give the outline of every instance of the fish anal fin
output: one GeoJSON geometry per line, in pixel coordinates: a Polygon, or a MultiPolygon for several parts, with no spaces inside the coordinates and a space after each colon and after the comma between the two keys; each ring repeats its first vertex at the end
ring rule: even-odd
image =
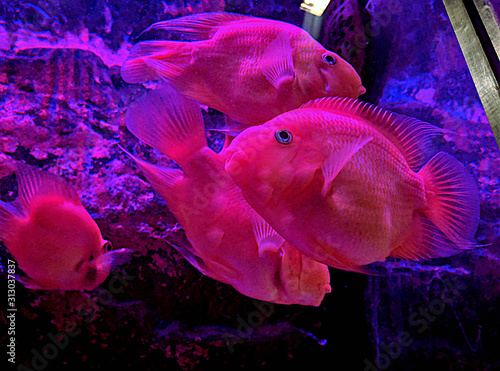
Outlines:
{"type": "Polygon", "coordinates": [[[179,169],[157,166],[145,161],[125,150],[123,147],[119,146],[126,154],[132,158],[143,173],[153,188],[164,198],[171,197],[175,197],[175,186],[184,176],[183,172],[179,169]]]}
{"type": "Polygon", "coordinates": [[[168,244],[176,250],[192,265],[199,271],[203,274],[212,277],[213,275],[208,268],[206,264],[203,259],[197,256],[190,242],[186,240],[178,238],[174,236],[170,236],[174,241],[165,240],[168,244]]]}
{"type": "Polygon", "coordinates": [[[436,258],[447,257],[464,251],[472,247],[474,243],[466,243],[458,245],[452,241],[435,225],[423,214],[417,213],[414,217],[412,223],[412,230],[407,239],[399,246],[392,251],[390,255],[392,257],[417,261],[436,258]]]}
{"type": "Polygon", "coordinates": [[[290,39],[288,34],[284,32],[280,32],[274,40],[269,43],[264,52],[261,58],[261,69],[268,82],[272,84],[276,89],[280,90],[290,88],[296,78],[294,67],[292,49],[290,39]]]}
{"type": "Polygon", "coordinates": [[[331,153],[324,162],[321,168],[324,178],[324,183],[321,192],[322,197],[325,197],[330,191],[334,180],[338,174],[345,166],[351,158],[369,142],[374,138],[370,136],[362,136],[349,143],[340,150],[331,153]]]}

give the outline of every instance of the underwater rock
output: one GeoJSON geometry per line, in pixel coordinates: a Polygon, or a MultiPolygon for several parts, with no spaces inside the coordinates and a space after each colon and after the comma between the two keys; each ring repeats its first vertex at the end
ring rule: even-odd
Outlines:
{"type": "Polygon", "coordinates": [[[363,1],[353,0],[333,0],[324,12],[322,22],[323,26],[321,35],[318,41],[329,50],[333,51],[341,56],[345,59],[360,73],[364,65],[365,51],[367,46],[370,29],[370,23],[369,14],[365,7],[362,5],[363,1]]]}
{"type": "Polygon", "coordinates": [[[224,10],[224,0],[183,0],[172,2],[157,0],[148,1],[134,0],[121,1],[117,0],[80,0],[68,2],[64,1],[59,2],[40,0],[31,1],[23,0],[7,1],[0,9],[0,18],[3,24],[9,32],[14,32],[20,29],[33,34],[46,33],[45,37],[64,38],[67,33],[92,35],[102,38],[107,46],[116,51],[120,48],[123,42],[136,37],[143,30],[154,22],[165,19],[195,13],[224,10]]]}

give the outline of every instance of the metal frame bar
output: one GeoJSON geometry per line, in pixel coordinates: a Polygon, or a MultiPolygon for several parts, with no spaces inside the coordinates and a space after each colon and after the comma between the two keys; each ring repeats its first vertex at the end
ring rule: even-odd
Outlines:
{"type": "Polygon", "coordinates": [[[499,147],[500,149],[500,88],[499,84],[500,68],[498,61],[500,57],[500,32],[498,20],[495,16],[490,0],[443,0],[447,12],[478,93],[499,147]]]}

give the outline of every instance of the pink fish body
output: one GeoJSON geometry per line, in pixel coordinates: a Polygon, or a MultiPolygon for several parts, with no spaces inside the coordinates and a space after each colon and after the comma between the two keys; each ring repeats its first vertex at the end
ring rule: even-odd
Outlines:
{"type": "Polygon", "coordinates": [[[29,288],[53,290],[92,290],[104,281],[110,272],[112,260],[118,255],[126,253],[127,248],[108,252],[111,243],[103,239],[98,226],[82,205],[76,191],[61,178],[49,173],[43,172],[31,166],[16,163],[15,167],[19,186],[19,199],[11,204],[0,201],[0,237],[8,249],[28,278],[19,280],[29,288]]]}
{"type": "Polygon", "coordinates": [[[307,256],[336,268],[354,271],[365,271],[364,266],[391,256],[416,260],[448,256],[471,246],[479,222],[479,199],[477,186],[462,164],[450,155],[441,152],[432,157],[432,140],[440,129],[418,120],[395,114],[355,100],[338,98],[323,98],[308,103],[297,109],[281,115],[261,126],[247,129],[237,136],[226,150],[226,170],[241,189],[247,201],[281,235],[307,256]]]}
{"type": "Polygon", "coordinates": [[[136,136],[177,162],[183,170],[156,166],[132,156],[151,184],[158,192],[184,229],[191,246],[183,246],[180,251],[190,263],[205,275],[230,285],[243,294],[257,299],[283,304],[319,305],[325,294],[330,291],[328,267],[306,257],[288,244],[247,204],[238,188],[224,170],[224,157],[208,148],[201,113],[197,103],[168,88],[162,88],[150,92],[140,101],[131,106],[127,114],[127,127],[136,136]]]}
{"type": "Polygon", "coordinates": [[[122,68],[123,79],[132,84],[162,78],[179,91],[200,102],[229,115],[233,120],[248,125],[260,124],[284,112],[295,108],[312,99],[327,96],[357,97],[365,92],[359,76],[352,66],[335,53],[327,50],[317,42],[304,30],[289,23],[231,13],[196,14],[153,24],[149,29],[158,29],[180,34],[189,40],[185,42],[160,40],[139,42],[134,47],[122,68]]]}

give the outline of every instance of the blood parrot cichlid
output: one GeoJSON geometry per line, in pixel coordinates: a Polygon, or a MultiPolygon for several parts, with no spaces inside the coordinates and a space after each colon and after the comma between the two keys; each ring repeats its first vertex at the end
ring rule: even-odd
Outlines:
{"type": "Polygon", "coordinates": [[[388,256],[415,260],[449,256],[474,245],[473,240],[479,221],[479,197],[476,183],[458,160],[446,153],[433,151],[433,139],[441,132],[437,127],[406,116],[396,114],[356,100],[344,98],[323,98],[309,102],[297,109],[283,114],[260,126],[248,128],[236,137],[226,150],[226,170],[241,189],[247,201],[276,231],[303,253],[318,261],[336,268],[353,271],[368,272],[367,264],[385,260],[388,256]]]}
{"type": "Polygon", "coordinates": [[[126,119],[128,129],[139,138],[177,162],[183,170],[156,166],[131,155],[154,188],[161,196],[184,229],[191,246],[175,246],[194,267],[207,276],[231,285],[242,294],[258,299],[283,304],[297,304],[318,306],[326,293],[330,292],[328,267],[304,256],[279,236],[248,204],[238,188],[224,169],[224,156],[216,153],[208,147],[200,108],[196,102],[179,94],[170,87],[163,87],[149,92],[129,108],[126,119]]]}
{"type": "Polygon", "coordinates": [[[17,177],[19,196],[17,200],[11,203],[0,201],[0,238],[27,277],[18,278],[29,289],[62,290],[92,290],[106,279],[112,266],[126,260],[131,250],[125,249],[110,251],[111,243],[103,239],[99,227],[82,205],[76,190],[60,177],[20,163],[13,163],[17,177]]]}
{"type": "Polygon", "coordinates": [[[338,55],[326,49],[301,28],[285,22],[231,13],[220,12],[196,14],[153,24],[147,30],[162,30],[181,35],[189,41],[153,40],[136,43],[121,70],[122,78],[128,83],[138,83],[162,78],[183,94],[230,116],[233,120],[246,125],[260,124],[282,113],[295,108],[312,99],[327,96],[357,97],[366,91],[353,67],[338,55]]]}

